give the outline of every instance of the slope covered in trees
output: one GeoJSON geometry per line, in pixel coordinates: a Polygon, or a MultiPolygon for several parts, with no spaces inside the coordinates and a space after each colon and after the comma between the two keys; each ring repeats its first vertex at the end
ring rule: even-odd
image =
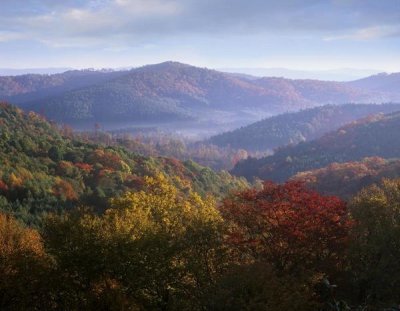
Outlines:
{"type": "Polygon", "coordinates": [[[62,216],[54,215],[46,219],[40,232],[23,227],[11,217],[0,214],[0,272],[8,282],[0,282],[0,308],[15,310],[31,309],[62,310],[239,310],[247,309],[276,310],[312,310],[323,305],[325,299],[316,289],[325,273],[336,275],[346,249],[347,239],[351,225],[346,206],[340,199],[321,196],[296,184],[276,185],[266,183],[262,189],[242,192],[224,201],[220,212],[211,198],[203,199],[192,191],[184,194],[163,177],[145,177],[141,191],[131,191],[113,199],[108,210],[100,215],[83,210],[62,216]],[[19,285],[28,282],[24,288],[19,285]],[[277,210],[284,206],[284,211],[277,210]],[[292,227],[286,224],[297,224],[292,227]]]}
{"type": "Polygon", "coordinates": [[[54,96],[73,90],[97,84],[103,83],[125,74],[127,73],[123,71],[108,71],[102,70],[98,71],[92,70],[75,70],[51,75],[43,74],[29,74],[14,76],[0,76],[0,100],[7,100],[17,104],[29,101],[39,101],[49,97],[54,96]]]}
{"type": "Polygon", "coordinates": [[[369,115],[380,113],[388,113],[400,110],[400,104],[384,104],[380,105],[370,104],[347,104],[343,105],[328,105],[304,110],[297,112],[287,113],[265,119],[233,131],[224,133],[214,136],[209,139],[211,143],[221,147],[225,147],[240,148],[253,151],[263,151],[290,144],[294,144],[315,139],[346,124],[369,115]]]}
{"type": "Polygon", "coordinates": [[[367,89],[374,91],[384,92],[396,94],[400,93],[399,87],[400,83],[400,73],[393,73],[389,74],[385,73],[375,75],[354,81],[347,82],[348,85],[360,88],[367,89]]]}
{"type": "Polygon", "coordinates": [[[341,163],[351,161],[358,161],[365,157],[372,157],[377,156],[385,158],[395,158],[400,157],[400,113],[394,113],[386,115],[378,115],[359,120],[342,127],[336,131],[327,134],[316,140],[282,148],[276,151],[274,155],[258,159],[250,158],[238,163],[232,171],[236,176],[244,176],[249,179],[256,177],[268,180],[283,181],[300,172],[323,167],[335,162],[341,163]]]}
{"type": "Polygon", "coordinates": [[[162,174],[182,191],[193,188],[197,192],[203,195],[208,193],[219,196],[234,189],[247,186],[245,181],[233,177],[226,172],[217,173],[208,168],[203,167],[191,161],[181,162],[172,158],[148,157],[129,152],[120,146],[107,147],[80,139],[76,139],[67,129],[60,131],[53,125],[45,121],[35,113],[24,114],[20,109],[1,103],[0,110],[0,209],[9,211],[17,215],[29,223],[38,221],[41,216],[49,212],[60,212],[81,205],[94,206],[99,212],[108,206],[108,199],[131,189],[140,188],[144,176],[154,176],[162,174]]]}
{"type": "Polygon", "coordinates": [[[214,116],[218,122],[229,122],[222,117],[238,118],[252,120],[256,120],[263,116],[326,104],[352,102],[377,102],[388,101],[393,98],[384,93],[351,86],[344,83],[312,80],[292,80],[281,78],[263,78],[251,80],[215,71],[172,62],[146,66],[128,71],[95,73],[76,72],[47,76],[31,75],[12,77],[4,77],[0,79],[0,97],[17,103],[28,109],[43,113],[51,119],[64,122],[93,121],[101,122],[142,121],[155,121],[159,122],[208,118],[214,116]]]}
{"type": "Polygon", "coordinates": [[[308,187],[314,189],[323,194],[339,196],[344,199],[349,199],[355,195],[363,188],[379,182],[384,178],[389,178],[391,179],[400,178],[400,160],[396,159],[388,160],[377,157],[365,158],[357,162],[334,163],[322,168],[298,173],[290,179],[301,182],[308,187]]]}

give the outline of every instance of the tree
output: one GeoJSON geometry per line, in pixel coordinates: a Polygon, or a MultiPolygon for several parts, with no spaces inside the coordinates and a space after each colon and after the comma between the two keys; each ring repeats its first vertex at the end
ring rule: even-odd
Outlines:
{"type": "MultiPolygon", "coordinates": [[[[231,246],[236,257],[238,268],[232,287],[231,296],[236,297],[234,301],[239,305],[247,301],[255,302],[254,310],[315,310],[318,303],[316,285],[322,281],[323,277],[336,278],[344,262],[343,256],[345,252],[351,222],[348,216],[346,204],[338,198],[322,196],[315,192],[307,189],[300,183],[290,182],[281,185],[270,182],[264,182],[261,189],[250,189],[229,197],[223,201],[221,209],[223,217],[228,223],[230,227],[227,241],[231,246]],[[246,291],[234,293],[238,289],[238,284],[242,284],[246,291]],[[269,281],[261,280],[259,275],[264,275],[269,281]],[[245,280],[251,278],[251,283],[245,280]]],[[[227,304],[233,301],[222,300],[227,304]]]]}
{"type": "Polygon", "coordinates": [[[35,310],[52,309],[52,301],[50,293],[47,291],[52,287],[48,285],[50,278],[51,263],[44,250],[42,241],[39,233],[35,230],[25,228],[10,216],[4,214],[0,214],[0,309],[5,310],[35,310]]]}
{"type": "Polygon", "coordinates": [[[400,203],[400,179],[392,180],[384,179],[381,184],[377,185],[376,184],[364,189],[354,198],[350,205],[351,214],[355,222],[355,225],[352,231],[352,241],[350,250],[351,268],[354,290],[353,296],[360,302],[366,302],[373,306],[390,307],[400,302],[400,294],[399,290],[400,284],[400,203]]]}
{"type": "Polygon", "coordinates": [[[58,146],[52,146],[48,151],[48,155],[50,159],[51,159],[55,162],[58,162],[62,160],[63,158],[63,154],[61,150],[58,146]]]}
{"type": "Polygon", "coordinates": [[[64,278],[65,292],[74,293],[68,303],[80,307],[95,308],[102,304],[116,307],[115,301],[118,296],[122,307],[128,305],[148,310],[194,310],[199,306],[208,287],[215,279],[221,268],[221,264],[224,253],[222,245],[221,218],[211,198],[203,199],[195,193],[182,194],[170,183],[164,175],[153,177],[145,177],[142,190],[135,192],[129,192],[111,201],[111,208],[101,217],[88,212],[49,219],[45,226],[44,235],[47,249],[57,262],[60,273],[64,278]],[[113,299],[107,300],[110,295],[113,299]]]}
{"type": "Polygon", "coordinates": [[[290,182],[280,185],[265,181],[261,190],[253,189],[242,192],[225,200],[221,209],[225,219],[231,223],[231,230],[230,241],[239,248],[246,251],[253,259],[271,263],[277,271],[295,273],[310,269],[319,272],[327,272],[333,269],[342,253],[347,240],[350,223],[345,203],[336,197],[326,197],[305,188],[300,183],[290,182]]]}

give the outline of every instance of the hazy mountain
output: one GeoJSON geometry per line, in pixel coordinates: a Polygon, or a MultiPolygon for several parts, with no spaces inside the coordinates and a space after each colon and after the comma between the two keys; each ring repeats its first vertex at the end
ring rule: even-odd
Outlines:
{"type": "Polygon", "coordinates": [[[71,68],[66,68],[61,67],[59,68],[23,68],[19,69],[7,68],[0,68],[0,76],[13,76],[17,75],[34,74],[54,74],[61,73],[72,70],[71,68]]]}
{"type": "Polygon", "coordinates": [[[0,76],[0,100],[7,100],[19,104],[29,101],[41,101],[45,98],[55,96],[70,91],[105,82],[113,79],[124,74],[124,72],[114,71],[77,70],[76,70],[52,75],[29,74],[16,76],[0,76]]]}
{"type": "Polygon", "coordinates": [[[368,89],[374,91],[382,92],[395,93],[400,93],[400,73],[395,73],[389,74],[385,73],[381,73],[376,75],[370,76],[365,78],[350,82],[347,84],[359,88],[368,89]]]}
{"type": "Polygon", "coordinates": [[[347,68],[332,70],[296,70],[284,68],[239,68],[222,68],[218,70],[226,72],[246,75],[250,77],[252,76],[261,77],[282,77],[290,79],[312,79],[332,81],[350,81],[379,73],[379,70],[365,69],[359,69],[347,68]]]}
{"type": "Polygon", "coordinates": [[[258,159],[248,159],[238,163],[232,172],[236,175],[244,176],[249,179],[256,177],[269,180],[273,180],[281,182],[300,172],[320,168],[335,162],[341,163],[351,161],[358,161],[365,157],[372,157],[376,156],[386,158],[393,158],[400,157],[400,112],[391,114],[369,117],[349,124],[333,132],[327,134],[316,140],[299,144],[295,146],[290,146],[279,149],[274,155],[258,159]]]}
{"type": "Polygon", "coordinates": [[[265,119],[244,127],[228,132],[211,137],[208,141],[218,146],[223,147],[229,146],[233,148],[238,148],[254,151],[264,151],[273,149],[277,147],[289,144],[295,144],[304,141],[315,139],[350,122],[367,116],[373,114],[400,111],[400,104],[384,104],[380,105],[370,104],[346,104],[344,105],[328,105],[304,110],[297,112],[287,113],[265,119]]]}
{"type": "Polygon", "coordinates": [[[253,80],[203,68],[196,67],[174,62],[167,62],[124,71],[74,71],[53,75],[27,75],[11,77],[0,77],[0,99],[16,103],[28,110],[33,110],[43,113],[49,118],[61,122],[151,122],[155,123],[188,120],[201,120],[203,124],[213,123],[219,125],[229,123],[233,125],[253,122],[267,116],[275,114],[328,104],[342,104],[348,102],[382,102],[392,100],[394,95],[356,87],[343,83],[312,80],[292,80],[280,78],[262,78],[253,80]]]}

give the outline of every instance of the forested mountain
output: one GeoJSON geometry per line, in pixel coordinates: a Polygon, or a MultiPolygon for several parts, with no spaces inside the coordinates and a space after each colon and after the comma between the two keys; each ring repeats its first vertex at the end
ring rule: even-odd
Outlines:
{"type": "Polygon", "coordinates": [[[152,176],[165,175],[170,182],[183,191],[192,189],[204,196],[208,193],[218,196],[224,195],[232,189],[246,187],[246,181],[232,177],[226,172],[217,173],[208,168],[203,167],[191,161],[181,162],[175,159],[160,157],[148,157],[129,152],[120,146],[107,147],[74,137],[68,129],[59,130],[53,125],[45,121],[35,113],[24,114],[20,109],[1,103],[0,113],[0,209],[15,214],[29,223],[38,223],[42,215],[51,212],[62,212],[70,208],[82,205],[91,206],[98,212],[107,207],[109,198],[133,189],[139,189],[144,176],[152,176]]]}
{"type": "Polygon", "coordinates": [[[14,76],[0,76],[0,100],[7,100],[13,103],[18,104],[31,101],[38,101],[43,100],[46,98],[59,95],[69,91],[105,82],[113,79],[124,74],[124,71],[111,71],[79,70],[74,70],[51,75],[45,74],[29,74],[14,76]]]}
{"type": "Polygon", "coordinates": [[[327,104],[342,104],[346,102],[380,102],[395,99],[393,95],[352,86],[345,83],[311,80],[292,80],[280,78],[263,78],[252,80],[208,69],[195,67],[174,62],[168,62],[159,64],[146,66],[128,71],[106,72],[70,72],[54,75],[30,75],[11,77],[1,77],[0,82],[0,97],[19,104],[24,108],[42,113],[52,120],[73,123],[79,121],[113,122],[125,121],[160,122],[182,120],[214,119],[216,123],[231,122],[236,118],[250,120],[256,120],[263,116],[327,104]]]}
{"type": "Polygon", "coordinates": [[[295,146],[289,146],[278,149],[274,155],[258,159],[250,158],[238,163],[232,171],[235,175],[244,176],[249,179],[256,177],[269,180],[279,181],[283,181],[299,172],[323,167],[335,162],[339,163],[360,160],[365,157],[370,157],[377,156],[385,158],[393,158],[400,157],[400,112],[384,115],[379,115],[373,116],[353,122],[333,132],[327,134],[313,141],[301,143],[295,146]]]}
{"type": "Polygon", "coordinates": [[[325,167],[309,171],[301,172],[292,177],[291,180],[303,182],[309,188],[316,190],[321,193],[328,195],[337,195],[344,199],[348,200],[359,192],[363,188],[374,184],[378,184],[383,178],[396,179],[400,178],[400,159],[387,160],[379,157],[372,157],[370,158],[365,158],[360,161],[355,162],[333,163],[325,167]]]}
{"type": "Polygon", "coordinates": [[[297,112],[287,113],[265,119],[233,131],[224,133],[212,137],[207,141],[221,147],[229,146],[233,148],[240,148],[253,151],[260,151],[271,150],[277,147],[315,139],[348,123],[372,114],[400,111],[400,104],[384,104],[380,105],[370,104],[347,104],[343,105],[328,105],[304,110],[297,112]]]}
{"type": "Polygon", "coordinates": [[[349,82],[346,83],[351,86],[369,90],[374,91],[391,93],[395,94],[400,94],[400,73],[393,73],[389,74],[385,73],[381,73],[376,75],[371,76],[361,79],[349,82]]]}

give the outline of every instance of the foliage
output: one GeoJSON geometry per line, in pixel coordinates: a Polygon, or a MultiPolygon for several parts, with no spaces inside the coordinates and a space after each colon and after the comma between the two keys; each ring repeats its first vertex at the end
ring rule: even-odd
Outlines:
{"type": "Polygon", "coordinates": [[[238,129],[211,137],[209,141],[214,144],[223,147],[229,146],[233,148],[255,151],[261,151],[270,150],[290,144],[292,145],[301,142],[315,139],[348,123],[372,114],[383,113],[388,113],[400,110],[400,105],[394,104],[385,104],[381,105],[371,104],[347,104],[343,105],[328,105],[299,111],[299,112],[286,113],[268,118],[238,129]]]}
{"type": "Polygon", "coordinates": [[[387,160],[377,157],[365,158],[361,161],[357,162],[333,163],[324,168],[298,173],[290,179],[305,183],[308,187],[316,190],[321,193],[329,195],[337,195],[344,199],[349,200],[363,188],[372,184],[380,182],[382,178],[396,178],[400,177],[400,161],[395,159],[391,160],[387,160]]]}
{"type": "Polygon", "coordinates": [[[350,206],[352,216],[356,224],[352,231],[352,241],[350,250],[351,270],[354,291],[352,297],[356,299],[360,302],[366,302],[371,306],[371,310],[378,310],[384,307],[388,308],[399,304],[400,298],[398,289],[400,285],[400,267],[399,263],[400,249],[400,211],[399,207],[400,197],[400,180],[389,180],[385,179],[380,185],[373,185],[363,190],[355,197],[350,206]]]}
{"type": "Polygon", "coordinates": [[[260,178],[281,182],[286,180],[299,172],[321,168],[335,162],[340,163],[352,161],[358,161],[366,157],[396,158],[400,156],[399,131],[400,133],[400,113],[393,113],[386,115],[377,115],[356,121],[313,141],[301,143],[295,146],[290,146],[284,147],[276,151],[274,155],[263,158],[257,160],[252,158],[239,162],[232,171],[236,176],[244,176],[250,180],[255,176],[260,178]]]}
{"type": "MultiPolygon", "coordinates": [[[[157,132],[147,133],[140,132],[135,134],[131,134],[122,129],[118,131],[108,132],[99,131],[95,133],[91,132],[76,133],[81,139],[86,139],[109,146],[119,145],[124,147],[129,151],[148,156],[159,156],[177,159],[183,161],[187,161],[191,160],[201,165],[209,167],[215,170],[231,170],[237,162],[248,157],[248,152],[242,149],[223,148],[203,142],[193,142],[182,137],[176,137],[166,134],[157,132]]],[[[258,156],[265,155],[265,153],[250,153],[252,156],[258,156]]]]}
{"type": "Polygon", "coordinates": [[[2,200],[0,207],[3,211],[9,211],[27,223],[39,225],[42,217],[51,212],[61,213],[81,205],[91,206],[99,213],[108,207],[108,199],[133,189],[137,189],[143,181],[143,176],[156,176],[163,172],[169,180],[184,192],[191,188],[202,195],[213,194],[218,197],[236,188],[247,187],[245,180],[234,178],[225,172],[218,173],[190,162],[181,162],[177,160],[161,157],[149,157],[130,152],[119,145],[106,146],[75,137],[65,130],[59,131],[56,126],[49,123],[35,113],[24,114],[21,110],[6,104],[0,104],[0,196],[2,200]]]}
{"type": "Polygon", "coordinates": [[[94,309],[103,304],[110,304],[108,308],[118,309],[173,310],[196,310],[208,285],[212,283],[220,268],[223,252],[221,242],[221,232],[222,220],[211,198],[203,199],[193,192],[183,196],[162,174],[154,178],[150,177],[145,178],[142,190],[135,192],[129,192],[118,198],[112,200],[110,209],[101,217],[88,213],[50,218],[44,227],[44,237],[47,250],[56,259],[58,272],[63,275],[63,289],[60,294],[67,298],[69,292],[74,294],[63,303],[86,309],[94,309]],[[117,306],[116,297],[121,297],[121,305],[117,306]],[[108,301],[110,292],[114,296],[108,301]]]}
{"type": "Polygon", "coordinates": [[[45,289],[45,285],[49,280],[48,269],[51,264],[49,259],[45,252],[41,238],[38,232],[32,229],[25,228],[11,217],[0,213],[0,310],[43,310],[43,308],[51,308],[51,301],[45,289]]]}
{"type": "Polygon", "coordinates": [[[222,209],[223,217],[232,222],[231,240],[241,248],[245,249],[254,260],[268,261],[278,272],[288,272],[292,275],[301,274],[303,270],[312,270],[316,272],[328,273],[338,261],[346,243],[348,231],[351,225],[349,220],[345,203],[336,197],[324,197],[315,192],[308,190],[298,183],[290,182],[280,185],[265,181],[261,190],[254,189],[248,190],[225,200],[222,209]]]}

